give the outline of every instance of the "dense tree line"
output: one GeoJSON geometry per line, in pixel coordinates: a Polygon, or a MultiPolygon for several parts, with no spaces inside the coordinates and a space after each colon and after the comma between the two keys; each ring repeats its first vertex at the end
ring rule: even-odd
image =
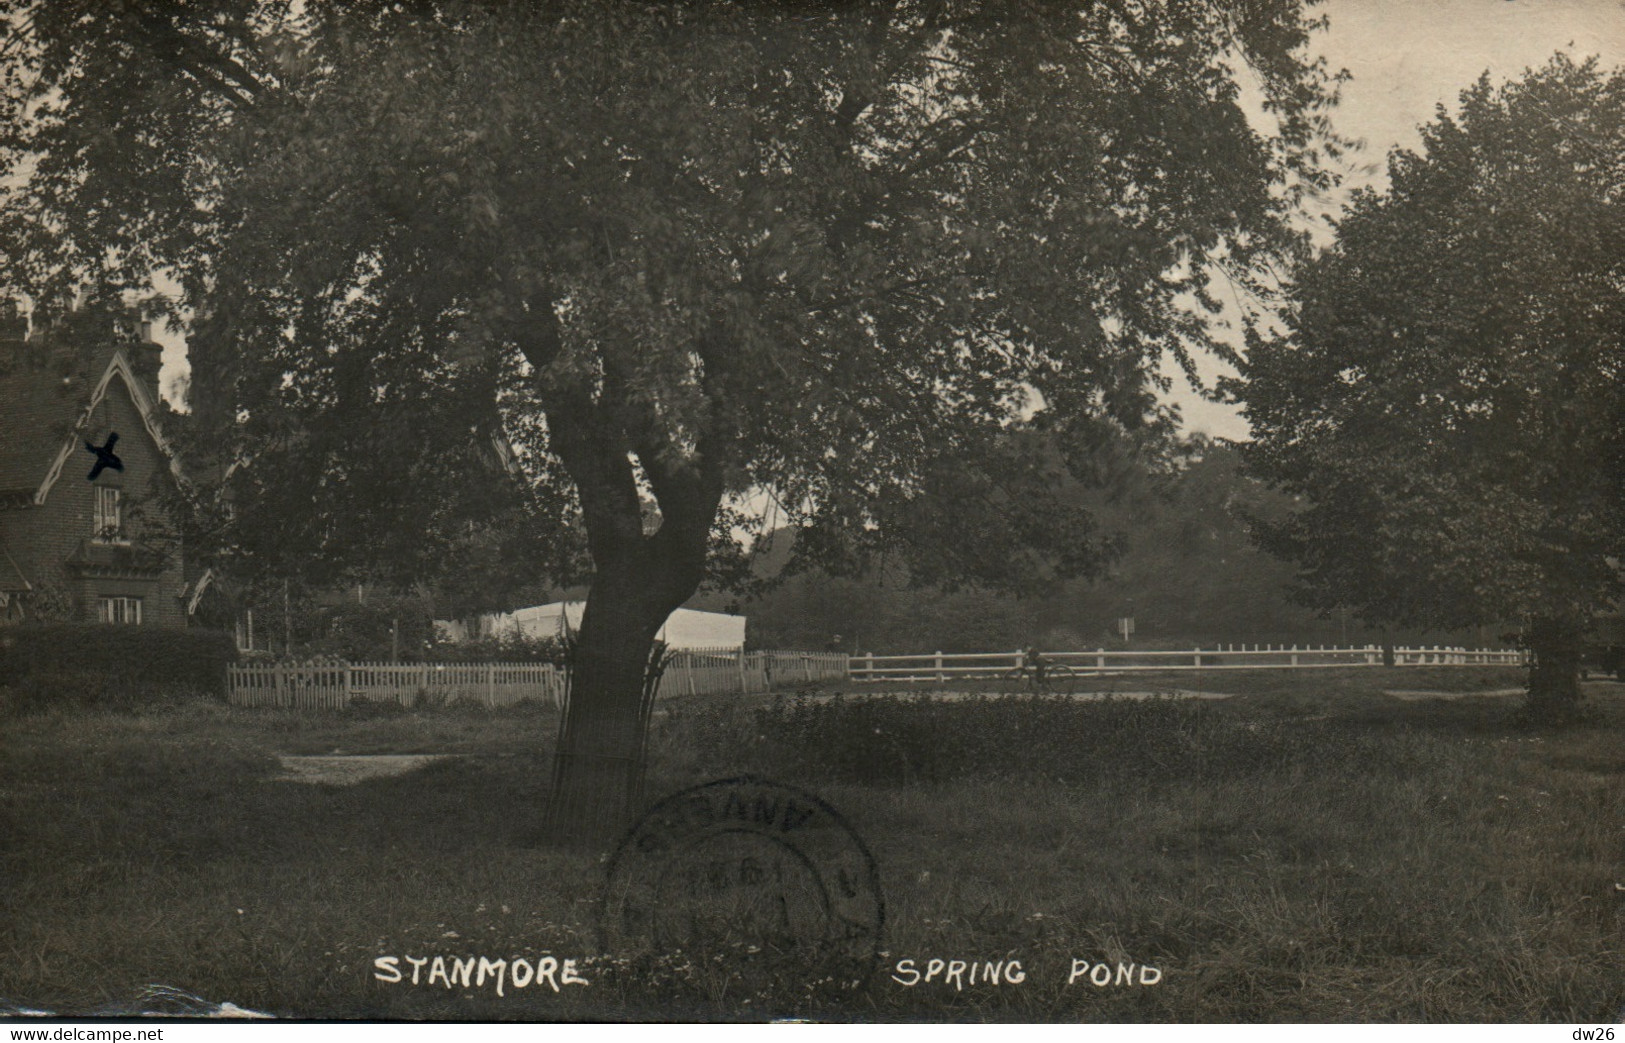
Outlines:
{"type": "MultiPolygon", "coordinates": [[[[1119,617],[1133,616],[1136,630],[1127,647],[1188,647],[1227,644],[1459,644],[1499,646],[1502,628],[1491,626],[1452,629],[1372,626],[1336,605],[1322,609],[1300,603],[1296,569],[1258,546],[1261,524],[1287,516],[1291,502],[1241,471],[1240,451],[1236,447],[1198,443],[1180,450],[1175,467],[1159,466],[1119,480],[1110,492],[1075,490],[1093,503],[1104,535],[1115,536],[1120,553],[1098,579],[1065,581],[1023,597],[987,588],[948,590],[911,584],[901,569],[861,578],[833,577],[818,570],[789,577],[755,597],[709,592],[691,604],[715,610],[731,608],[748,614],[750,641],[759,647],[822,648],[838,634],[843,651],[881,653],[1010,650],[1034,645],[1053,650],[1126,647],[1117,625],[1119,617]]],[[[786,530],[758,557],[757,570],[766,577],[784,566],[793,532],[786,530]]]]}

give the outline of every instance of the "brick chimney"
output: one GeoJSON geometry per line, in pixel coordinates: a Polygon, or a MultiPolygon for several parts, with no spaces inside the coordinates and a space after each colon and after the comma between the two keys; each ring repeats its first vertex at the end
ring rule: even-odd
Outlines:
{"type": "Polygon", "coordinates": [[[162,363],[162,346],[150,340],[150,334],[146,332],[149,324],[143,323],[143,336],[139,342],[126,345],[125,350],[130,361],[132,370],[156,405],[160,400],[159,373],[162,363]]]}
{"type": "Polygon", "coordinates": [[[156,404],[159,400],[159,373],[162,363],[162,346],[152,340],[152,323],[143,317],[127,315],[114,319],[113,335],[115,343],[122,348],[130,363],[133,374],[156,404]]]}

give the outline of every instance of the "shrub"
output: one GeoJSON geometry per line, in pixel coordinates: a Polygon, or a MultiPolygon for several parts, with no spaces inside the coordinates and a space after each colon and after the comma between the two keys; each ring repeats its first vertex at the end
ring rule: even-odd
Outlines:
{"type": "Polygon", "coordinates": [[[85,673],[60,674],[41,672],[16,680],[6,686],[5,710],[21,713],[36,713],[55,708],[66,709],[79,709],[107,702],[112,684],[109,679],[85,673]]]}
{"type": "Polygon", "coordinates": [[[1076,785],[1106,779],[1147,783],[1180,779],[1211,779],[1299,771],[1403,774],[1416,768],[1369,738],[1320,722],[1253,720],[1189,700],[1112,700],[1082,702],[1059,697],[1013,697],[949,700],[889,697],[794,701],[753,712],[718,702],[668,719],[662,746],[687,751],[700,771],[757,771],[770,776],[878,784],[936,783],[964,779],[1042,779],[1076,785]]]}
{"type": "Polygon", "coordinates": [[[420,661],[433,639],[432,619],[422,599],[409,597],[375,597],[364,603],[347,601],[321,609],[314,620],[315,634],[293,658],[304,661],[317,657],[328,657],[355,662],[389,660],[393,654],[403,661],[420,661]]]}
{"type": "Polygon", "coordinates": [[[9,686],[0,686],[0,712],[27,714],[58,710],[106,709],[132,711],[154,706],[177,703],[188,698],[220,697],[218,688],[204,689],[172,684],[161,685],[113,675],[98,675],[86,672],[56,673],[31,674],[9,686]]]}
{"type": "Polygon", "coordinates": [[[567,666],[567,649],[564,642],[556,638],[535,638],[515,635],[465,642],[437,642],[429,646],[425,658],[432,662],[483,662],[548,663],[561,667],[567,666]]]}
{"type": "Polygon", "coordinates": [[[101,705],[133,706],[160,700],[184,692],[223,694],[225,666],[236,660],[235,642],[227,632],[201,630],[173,630],[80,623],[52,623],[11,627],[0,632],[0,685],[10,689],[9,705],[17,709],[35,709],[50,705],[82,706],[101,705]]]}

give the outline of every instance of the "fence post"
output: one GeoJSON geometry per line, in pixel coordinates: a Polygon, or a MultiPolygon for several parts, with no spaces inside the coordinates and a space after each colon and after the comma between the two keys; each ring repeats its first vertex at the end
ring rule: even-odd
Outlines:
{"type": "Polygon", "coordinates": [[[1297,654],[1297,645],[1292,645],[1291,666],[1296,667],[1299,665],[1299,658],[1297,654]]]}
{"type": "Polygon", "coordinates": [[[939,649],[935,654],[934,665],[936,672],[936,678],[939,684],[944,682],[946,678],[943,672],[943,654],[939,649]]]}
{"type": "Polygon", "coordinates": [[[1106,661],[1105,650],[1097,646],[1096,659],[1096,664],[1097,670],[1104,671],[1106,667],[1106,661]]]}
{"type": "Polygon", "coordinates": [[[737,655],[737,670],[740,694],[744,694],[747,690],[746,684],[745,661],[745,655],[743,646],[740,646],[737,655]]]}
{"type": "Polygon", "coordinates": [[[496,665],[494,662],[487,665],[487,701],[489,706],[496,707],[494,687],[495,679],[496,665]]]}
{"type": "Polygon", "coordinates": [[[862,680],[867,681],[872,680],[873,662],[874,655],[871,651],[863,656],[864,663],[861,669],[863,675],[862,680]]]}
{"type": "Polygon", "coordinates": [[[1199,645],[1194,652],[1194,666],[1196,669],[1200,669],[1202,665],[1202,659],[1199,645]]]}

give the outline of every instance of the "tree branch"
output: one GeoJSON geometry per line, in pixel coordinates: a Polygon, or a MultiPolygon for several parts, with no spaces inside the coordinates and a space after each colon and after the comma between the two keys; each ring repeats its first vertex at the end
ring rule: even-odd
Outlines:
{"type": "Polygon", "coordinates": [[[641,507],[626,434],[603,401],[595,402],[583,388],[552,389],[548,395],[547,419],[550,445],[576,484],[587,532],[589,551],[599,567],[635,554],[642,541],[641,507]]]}
{"type": "Polygon", "coordinates": [[[207,90],[223,98],[238,108],[245,108],[253,104],[264,92],[265,86],[238,61],[217,51],[206,43],[186,33],[171,19],[151,10],[133,15],[134,33],[156,57],[169,62],[189,75],[207,90]]]}

